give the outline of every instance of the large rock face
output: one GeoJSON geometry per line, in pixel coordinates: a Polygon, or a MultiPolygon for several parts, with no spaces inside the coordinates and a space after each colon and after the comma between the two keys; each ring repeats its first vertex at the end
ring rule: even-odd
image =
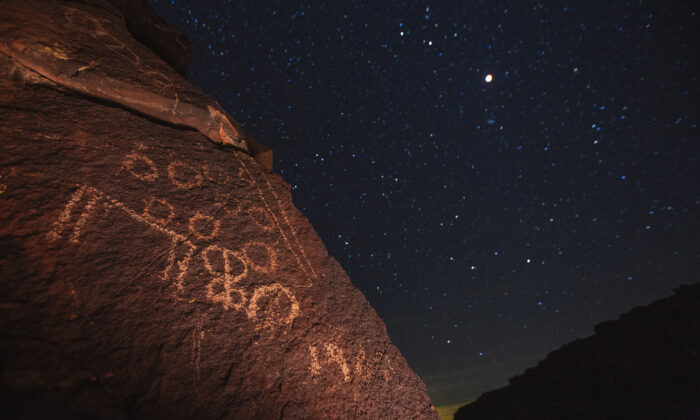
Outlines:
{"type": "MultiPolygon", "coordinates": [[[[4,416],[48,418],[389,418],[437,418],[423,384],[389,340],[384,325],[335,260],[331,258],[308,222],[293,205],[287,183],[261,166],[243,150],[219,146],[199,132],[160,123],[45,77],[7,54],[0,57],[0,317],[0,410],[4,416]]],[[[0,42],[9,49],[8,33],[24,49],[19,52],[42,64],[41,52],[27,50],[43,43],[50,55],[63,54],[59,18],[43,22],[50,29],[35,28],[25,44],[13,22],[25,18],[4,19],[0,42]]],[[[77,3],[47,7],[72,7],[100,22],[111,19],[107,7],[88,6],[77,3]]],[[[162,67],[159,57],[140,47],[136,60],[143,66],[162,67]]],[[[144,75],[120,74],[111,68],[110,77],[125,84],[142,81],[144,75]]],[[[171,91],[191,89],[182,78],[173,76],[163,81],[171,91]]],[[[69,56],[99,63],[103,56],[83,57],[79,48],[69,56]]],[[[114,42],[133,43],[128,32],[119,30],[114,42]]],[[[14,7],[23,2],[3,2],[14,7]]],[[[89,47],[90,55],[101,49],[89,47]]]]}
{"type": "Polygon", "coordinates": [[[636,308],[615,321],[607,321],[595,327],[596,335],[569,344],[551,353],[535,367],[512,379],[507,387],[486,393],[474,402],[461,408],[455,415],[455,419],[659,419],[700,420],[700,283],[678,288],[675,295],[655,302],[645,307],[636,308]]]}

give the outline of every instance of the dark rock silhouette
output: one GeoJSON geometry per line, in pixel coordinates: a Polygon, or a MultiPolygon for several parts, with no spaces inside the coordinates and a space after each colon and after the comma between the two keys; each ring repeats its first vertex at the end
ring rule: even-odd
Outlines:
{"type": "Polygon", "coordinates": [[[436,419],[424,385],[390,341],[382,321],[325,248],[306,218],[293,206],[288,184],[260,164],[249,135],[214,102],[131,36],[121,11],[104,1],[3,1],[0,16],[0,329],[0,418],[294,418],[436,419]],[[206,128],[216,128],[230,136],[222,124],[233,126],[241,147],[226,148],[206,128]],[[165,113],[162,106],[176,104],[165,113]]]}
{"type": "Polygon", "coordinates": [[[119,9],[124,18],[127,29],[135,39],[146,46],[180,74],[184,76],[192,56],[192,45],[182,32],[168,24],[148,5],[146,0],[107,0],[114,6],[119,9]]]}
{"type": "Polygon", "coordinates": [[[572,342],[551,353],[535,367],[512,379],[508,386],[484,394],[474,402],[461,408],[455,415],[455,420],[470,419],[700,419],[700,283],[677,288],[674,295],[635,309],[621,316],[619,320],[604,322],[595,327],[596,335],[572,342]]]}

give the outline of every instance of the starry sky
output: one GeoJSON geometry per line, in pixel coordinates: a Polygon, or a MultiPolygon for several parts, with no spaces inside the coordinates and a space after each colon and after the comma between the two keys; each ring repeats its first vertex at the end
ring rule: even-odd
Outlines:
{"type": "Polygon", "coordinates": [[[329,249],[386,323],[391,338],[424,381],[436,406],[462,403],[500,386],[563,344],[592,334],[594,325],[669,294],[679,284],[696,282],[700,263],[700,148],[698,136],[698,1],[591,1],[579,2],[539,1],[253,1],[149,0],[158,13],[188,36],[195,50],[187,77],[215,98],[256,138],[275,150],[275,169],[291,184],[295,204],[307,216],[329,249]]]}

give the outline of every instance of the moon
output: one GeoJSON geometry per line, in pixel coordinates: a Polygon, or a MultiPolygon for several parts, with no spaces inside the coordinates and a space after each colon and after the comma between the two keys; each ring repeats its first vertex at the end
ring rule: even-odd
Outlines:
{"type": "Polygon", "coordinates": [[[492,82],[493,78],[492,74],[487,74],[485,77],[485,81],[488,83],[492,82]]]}

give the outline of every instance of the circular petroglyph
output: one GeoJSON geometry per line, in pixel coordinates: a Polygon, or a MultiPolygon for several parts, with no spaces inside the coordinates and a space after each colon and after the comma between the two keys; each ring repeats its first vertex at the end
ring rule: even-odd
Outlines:
{"type": "Polygon", "coordinates": [[[259,328],[271,328],[289,324],[299,315],[299,305],[294,294],[290,292],[287,288],[278,283],[257,287],[249,300],[248,309],[248,314],[250,318],[254,320],[259,328]]]}
{"type": "Polygon", "coordinates": [[[190,232],[200,239],[205,240],[213,240],[220,231],[221,222],[208,215],[204,215],[198,212],[189,219],[189,228],[190,232]],[[208,234],[204,232],[205,229],[210,230],[208,234]]]}
{"type": "Polygon", "coordinates": [[[178,161],[174,161],[168,165],[167,171],[169,178],[173,184],[179,189],[184,190],[188,190],[201,185],[203,180],[203,178],[199,171],[191,166],[178,161]]]}
{"type": "Polygon", "coordinates": [[[131,153],[125,156],[122,166],[124,168],[133,176],[141,181],[150,182],[154,182],[158,177],[158,171],[156,166],[152,160],[143,155],[135,153],[131,153]]]}
{"type": "Polygon", "coordinates": [[[143,214],[144,218],[164,227],[168,225],[175,215],[174,207],[168,202],[165,199],[152,197],[146,203],[144,207],[143,214]]]}

